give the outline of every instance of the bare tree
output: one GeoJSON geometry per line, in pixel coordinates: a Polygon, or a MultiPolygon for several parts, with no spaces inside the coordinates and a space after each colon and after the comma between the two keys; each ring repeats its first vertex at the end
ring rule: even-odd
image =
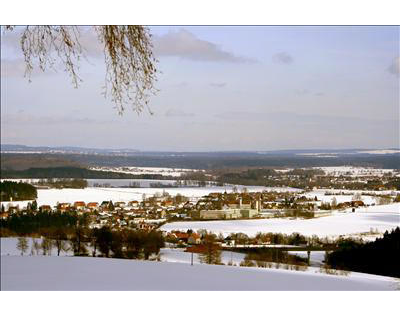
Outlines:
{"type": "Polygon", "coordinates": [[[331,201],[331,206],[334,210],[337,206],[337,201],[336,197],[333,197],[331,201]]]}
{"type": "Polygon", "coordinates": [[[362,196],[360,192],[357,192],[353,195],[352,200],[353,201],[360,201],[362,200],[362,196]]]}
{"type": "Polygon", "coordinates": [[[49,238],[45,237],[42,239],[41,246],[42,250],[42,254],[45,255],[51,256],[53,247],[53,241],[49,238]]]}
{"type": "Polygon", "coordinates": [[[19,237],[18,240],[17,245],[17,249],[21,252],[21,256],[23,256],[23,255],[28,249],[28,243],[26,238],[24,237],[19,237]]]}
{"type": "MultiPolygon", "coordinates": [[[[145,107],[151,113],[148,103],[151,95],[156,93],[155,83],[157,79],[156,75],[157,71],[155,66],[157,62],[153,54],[153,48],[151,40],[151,35],[148,28],[142,26],[128,25],[110,25],[106,26],[93,26],[97,38],[103,47],[106,69],[104,94],[107,98],[109,92],[119,114],[123,113],[127,105],[131,105],[134,111],[140,113],[145,107]]],[[[26,66],[26,75],[29,79],[37,59],[39,69],[44,71],[50,68],[55,70],[55,62],[60,60],[66,72],[70,75],[73,85],[77,88],[82,80],[78,74],[80,60],[87,57],[80,41],[80,32],[78,26],[26,26],[22,33],[20,42],[26,66]]],[[[14,31],[14,26],[6,26],[5,31],[14,31]]]]}
{"type": "Polygon", "coordinates": [[[30,252],[37,254],[35,255],[39,255],[39,250],[40,252],[41,247],[40,243],[35,239],[34,240],[33,238],[32,249],[35,250],[30,252]]]}
{"type": "Polygon", "coordinates": [[[61,252],[66,252],[69,250],[66,233],[60,228],[57,228],[52,235],[54,245],[57,250],[57,256],[59,256],[61,252]]]}
{"type": "Polygon", "coordinates": [[[204,248],[204,252],[199,254],[200,260],[202,263],[215,264],[221,264],[221,252],[219,244],[217,244],[216,240],[216,236],[212,234],[208,234],[204,237],[203,242],[204,248]]]}

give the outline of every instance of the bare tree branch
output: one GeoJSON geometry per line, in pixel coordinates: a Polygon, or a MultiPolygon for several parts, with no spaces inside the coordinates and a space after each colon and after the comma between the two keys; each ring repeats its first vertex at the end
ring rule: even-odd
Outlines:
{"type": "MultiPolygon", "coordinates": [[[[139,113],[145,108],[152,114],[148,104],[150,96],[155,94],[158,90],[154,86],[157,79],[156,75],[157,71],[155,65],[157,61],[153,55],[151,39],[151,35],[148,29],[142,26],[94,26],[98,39],[104,46],[104,54],[106,69],[104,96],[107,97],[109,92],[119,114],[123,113],[127,105],[131,105],[133,110],[139,113]]],[[[56,70],[55,63],[59,60],[72,80],[72,84],[77,88],[82,80],[78,74],[80,59],[85,56],[79,40],[80,35],[78,26],[26,26],[23,32],[20,41],[26,67],[25,75],[29,78],[34,67],[34,61],[38,60],[38,67],[43,71],[50,69],[56,70]]],[[[14,27],[6,26],[5,31],[13,31],[14,27]]]]}

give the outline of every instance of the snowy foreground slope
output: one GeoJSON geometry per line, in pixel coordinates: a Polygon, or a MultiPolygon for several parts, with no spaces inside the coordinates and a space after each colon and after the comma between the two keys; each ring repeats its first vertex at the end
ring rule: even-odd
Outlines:
{"type": "Polygon", "coordinates": [[[358,273],[352,273],[347,276],[326,275],[313,270],[306,272],[260,268],[251,268],[198,264],[192,265],[181,263],[157,262],[117,259],[70,257],[19,256],[1,256],[1,290],[399,290],[399,283],[398,279],[358,273]]]}
{"type": "Polygon", "coordinates": [[[368,232],[372,229],[377,230],[382,233],[386,231],[400,226],[400,203],[386,205],[374,206],[357,209],[354,214],[349,210],[346,212],[337,212],[330,216],[323,217],[312,219],[283,219],[275,218],[271,219],[249,220],[236,220],[177,222],[165,224],[160,229],[164,231],[183,230],[192,229],[196,231],[200,229],[205,229],[217,233],[227,234],[241,232],[253,237],[258,232],[267,232],[291,234],[297,232],[307,236],[317,235],[321,237],[329,236],[350,235],[368,232]]]}

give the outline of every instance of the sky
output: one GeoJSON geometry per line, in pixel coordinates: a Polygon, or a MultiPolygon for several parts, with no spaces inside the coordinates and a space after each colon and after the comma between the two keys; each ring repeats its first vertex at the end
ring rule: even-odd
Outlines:
{"type": "Polygon", "coordinates": [[[305,149],[378,148],[399,148],[399,112],[400,50],[399,27],[369,26],[230,26],[164,27],[150,27],[159,74],[156,86],[159,92],[150,99],[151,116],[146,110],[138,115],[128,107],[121,117],[111,101],[102,95],[105,76],[104,55],[91,28],[82,28],[80,40],[86,51],[86,59],[81,60],[79,72],[82,82],[76,90],[64,70],[42,72],[34,68],[30,82],[24,75],[24,62],[19,42],[20,29],[1,33],[1,143],[37,146],[76,146],[96,148],[126,148],[157,151],[199,151],[305,149]]]}

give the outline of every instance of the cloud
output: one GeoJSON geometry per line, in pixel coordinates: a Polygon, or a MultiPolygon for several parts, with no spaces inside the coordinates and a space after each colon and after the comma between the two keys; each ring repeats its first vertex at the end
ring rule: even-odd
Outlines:
{"type": "Polygon", "coordinates": [[[292,64],[293,62],[294,61],[292,56],[285,52],[280,52],[276,54],[272,56],[272,58],[275,63],[284,64],[292,64]]]}
{"type": "Polygon", "coordinates": [[[398,58],[394,58],[391,65],[387,69],[389,73],[399,76],[400,76],[400,57],[396,57],[398,58]]]}
{"type": "Polygon", "coordinates": [[[215,44],[211,42],[197,38],[195,35],[183,29],[176,31],[171,31],[162,36],[153,36],[154,51],[157,56],[175,56],[196,61],[207,61],[240,63],[249,62],[254,62],[255,60],[249,58],[238,56],[223,50],[215,44]]]}
{"type": "Polygon", "coordinates": [[[226,86],[226,83],[224,82],[220,83],[210,83],[210,86],[217,88],[222,88],[226,86]]]}
{"type": "Polygon", "coordinates": [[[166,111],[165,116],[170,117],[191,117],[196,116],[192,113],[188,113],[180,109],[170,109],[166,111]]]}

